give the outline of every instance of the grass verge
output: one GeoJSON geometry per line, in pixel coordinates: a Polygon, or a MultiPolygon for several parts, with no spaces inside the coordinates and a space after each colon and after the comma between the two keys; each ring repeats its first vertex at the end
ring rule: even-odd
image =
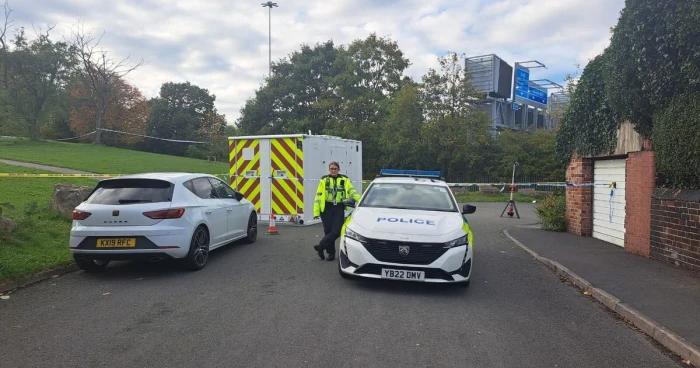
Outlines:
{"type": "Polygon", "coordinates": [[[196,172],[214,174],[223,174],[229,172],[229,164],[225,162],[215,162],[176,156],[151,153],[93,144],[73,143],[46,141],[32,141],[25,139],[6,139],[0,139],[0,158],[37,163],[92,172],[110,174],[126,174],[146,172],[196,172]]]}
{"type": "MultiPolygon", "coordinates": [[[[458,202],[462,203],[479,202],[507,202],[510,198],[510,193],[492,193],[494,194],[479,192],[467,192],[465,193],[456,193],[455,196],[458,202]]],[[[539,196],[518,193],[514,193],[514,200],[517,202],[528,202],[530,203],[534,200],[538,200],[544,197],[539,196]]]]}
{"type": "MultiPolygon", "coordinates": [[[[6,203],[3,207],[3,216],[8,217],[17,222],[17,229],[7,238],[0,238],[0,281],[12,280],[40,271],[62,265],[68,264],[72,261],[68,249],[68,241],[71,221],[61,217],[49,208],[54,185],[60,183],[66,183],[82,185],[93,185],[97,182],[93,179],[73,178],[0,178],[0,203],[6,203]]],[[[0,164],[0,172],[15,172],[38,173],[37,170],[0,164]]]]}

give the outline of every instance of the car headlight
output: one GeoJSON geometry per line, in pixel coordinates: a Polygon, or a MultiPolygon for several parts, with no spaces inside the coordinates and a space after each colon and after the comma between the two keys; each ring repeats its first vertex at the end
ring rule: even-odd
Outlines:
{"type": "Polygon", "coordinates": [[[450,248],[468,244],[467,236],[466,234],[463,236],[458,238],[451,241],[445,242],[443,248],[450,248]]]}
{"type": "Polygon", "coordinates": [[[353,239],[361,243],[367,243],[368,239],[367,238],[348,228],[346,228],[345,232],[345,236],[348,238],[353,239]]]}

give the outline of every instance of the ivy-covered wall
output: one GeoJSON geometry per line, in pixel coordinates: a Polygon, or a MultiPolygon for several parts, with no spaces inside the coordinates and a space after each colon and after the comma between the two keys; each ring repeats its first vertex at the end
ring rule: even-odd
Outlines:
{"type": "Polygon", "coordinates": [[[568,161],[573,152],[586,156],[603,155],[609,153],[615,148],[617,124],[606,95],[606,81],[605,76],[608,59],[604,53],[590,61],[584,69],[582,74],[571,97],[570,103],[563,117],[557,138],[556,146],[557,154],[568,161]]]}
{"type": "Polygon", "coordinates": [[[557,136],[557,154],[567,161],[574,152],[584,156],[595,156],[608,154],[614,149],[617,123],[628,120],[644,138],[651,138],[655,152],[660,185],[681,188],[700,188],[700,130],[698,126],[700,87],[700,1],[689,0],[660,1],[656,0],[626,0],[617,25],[613,28],[610,46],[600,55],[588,63],[573,90],[570,103],[557,136]]]}

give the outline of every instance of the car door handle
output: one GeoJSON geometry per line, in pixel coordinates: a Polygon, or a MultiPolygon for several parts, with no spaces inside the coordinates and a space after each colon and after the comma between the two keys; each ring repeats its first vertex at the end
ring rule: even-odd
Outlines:
{"type": "Polygon", "coordinates": [[[233,211],[232,209],[227,209],[227,213],[228,211],[229,213],[233,211]]]}
{"type": "Polygon", "coordinates": [[[205,211],[205,214],[209,215],[212,214],[212,211],[205,211]]]}

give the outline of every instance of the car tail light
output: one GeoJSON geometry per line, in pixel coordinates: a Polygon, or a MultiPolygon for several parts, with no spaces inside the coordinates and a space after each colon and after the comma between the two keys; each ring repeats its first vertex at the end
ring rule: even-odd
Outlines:
{"type": "Polygon", "coordinates": [[[91,214],[90,212],[82,211],[75,209],[72,212],[72,219],[75,220],[84,220],[88,218],[91,214]]]}
{"type": "Polygon", "coordinates": [[[144,212],[143,215],[152,219],[173,219],[182,217],[185,211],[185,208],[176,208],[172,209],[159,210],[155,211],[144,212]]]}

